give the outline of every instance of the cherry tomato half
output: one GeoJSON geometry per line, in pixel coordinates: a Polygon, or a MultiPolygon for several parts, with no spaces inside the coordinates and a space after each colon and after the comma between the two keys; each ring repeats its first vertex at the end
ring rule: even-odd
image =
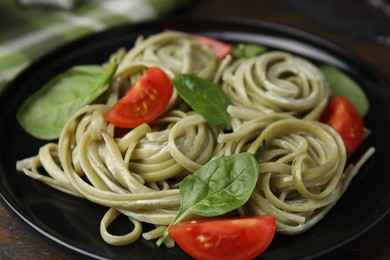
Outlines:
{"type": "Polygon", "coordinates": [[[110,112],[106,116],[107,121],[120,128],[134,128],[143,123],[150,123],[163,113],[171,97],[173,91],[173,87],[171,81],[164,71],[157,67],[152,67],[147,70],[128,92],[116,103],[110,112]]]}
{"type": "Polygon", "coordinates": [[[252,259],[264,252],[274,238],[276,227],[275,216],[251,216],[249,217],[244,217],[221,219],[210,219],[180,223],[172,225],[168,230],[170,235],[183,250],[195,259],[202,260],[216,260],[222,259],[237,260],[252,259]]]}
{"type": "Polygon", "coordinates": [[[363,120],[357,111],[352,104],[346,97],[338,96],[333,99],[328,105],[325,109],[321,117],[320,121],[326,123],[337,131],[340,135],[343,140],[347,153],[354,151],[361,143],[363,139],[364,131],[364,125],[363,120]]]}
{"type": "Polygon", "coordinates": [[[208,46],[213,49],[214,52],[219,59],[223,59],[233,51],[233,49],[232,45],[214,39],[199,35],[195,35],[195,38],[204,44],[208,46]]]}

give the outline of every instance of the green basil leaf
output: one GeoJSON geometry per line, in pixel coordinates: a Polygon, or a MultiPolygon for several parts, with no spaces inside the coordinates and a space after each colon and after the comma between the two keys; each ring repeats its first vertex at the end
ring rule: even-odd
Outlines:
{"type": "Polygon", "coordinates": [[[181,212],[188,212],[208,217],[221,215],[242,206],[249,198],[255,186],[258,176],[258,164],[252,153],[242,153],[233,155],[210,161],[203,167],[193,174],[188,176],[182,183],[180,187],[181,201],[181,212]]]}
{"type": "Polygon", "coordinates": [[[346,97],[354,106],[360,115],[363,117],[367,114],[370,105],[368,99],[362,89],[354,80],[337,68],[331,65],[321,65],[320,69],[324,75],[328,82],[332,91],[331,97],[342,96],[346,97]]]}
{"type": "Polygon", "coordinates": [[[114,58],[106,71],[102,66],[94,65],[85,65],[75,66],[60,74],[52,79],[40,89],[26,99],[17,112],[17,119],[22,128],[34,137],[45,140],[52,140],[58,138],[67,120],[78,110],[82,107],[92,102],[103,93],[107,90],[110,81],[116,70],[118,63],[114,58]]]}
{"type": "Polygon", "coordinates": [[[178,74],[173,78],[172,82],[179,94],[191,107],[195,111],[203,116],[210,124],[217,125],[225,125],[229,130],[231,127],[231,116],[227,113],[227,108],[231,101],[219,86],[207,80],[193,75],[183,74],[178,74]]]}
{"type": "Polygon", "coordinates": [[[261,45],[257,44],[246,44],[240,43],[234,47],[232,54],[233,57],[237,59],[242,58],[249,58],[257,56],[263,53],[267,50],[267,48],[261,45]]]}
{"type": "MultiPolygon", "coordinates": [[[[253,154],[249,153],[241,153],[220,158],[220,159],[210,161],[193,174],[186,177],[180,185],[180,189],[181,205],[177,215],[171,225],[179,222],[189,215],[194,214],[207,217],[219,216],[234,210],[242,206],[249,198],[252,193],[258,179],[258,164],[253,154]]],[[[157,242],[159,246],[168,235],[167,230],[157,242]]]]}

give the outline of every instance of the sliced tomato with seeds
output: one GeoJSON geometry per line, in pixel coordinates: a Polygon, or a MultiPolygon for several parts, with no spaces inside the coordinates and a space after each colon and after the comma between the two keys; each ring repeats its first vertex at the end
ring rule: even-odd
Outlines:
{"type": "Polygon", "coordinates": [[[338,96],[331,100],[331,101],[325,109],[321,117],[320,121],[326,123],[338,132],[343,140],[347,153],[354,151],[362,142],[364,134],[364,123],[362,118],[357,111],[350,101],[346,97],[338,96]]]}
{"type": "Polygon", "coordinates": [[[144,123],[150,123],[163,113],[169,102],[173,91],[173,87],[170,79],[163,70],[157,67],[152,67],[147,70],[128,92],[116,103],[106,117],[107,121],[120,128],[134,128],[144,123]]]}
{"type": "Polygon", "coordinates": [[[216,260],[222,259],[237,260],[252,259],[263,253],[270,244],[274,237],[276,229],[276,222],[274,216],[250,216],[246,217],[242,217],[222,219],[208,219],[196,221],[178,223],[171,226],[168,230],[171,236],[182,249],[192,257],[199,260],[216,260]]]}
{"type": "Polygon", "coordinates": [[[233,46],[224,42],[218,40],[203,36],[199,35],[195,35],[194,37],[201,42],[211,48],[219,59],[223,59],[233,51],[233,46]]]}

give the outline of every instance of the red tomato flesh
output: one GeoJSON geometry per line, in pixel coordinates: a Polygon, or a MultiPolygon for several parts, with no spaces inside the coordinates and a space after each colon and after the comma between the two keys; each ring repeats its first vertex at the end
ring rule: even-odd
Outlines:
{"type": "Polygon", "coordinates": [[[173,87],[171,81],[164,71],[157,67],[150,67],[143,75],[125,95],[125,96],[120,99],[106,116],[107,121],[120,128],[134,128],[144,123],[148,123],[152,122],[163,113],[171,97],[173,91],[173,87]]]}
{"type": "Polygon", "coordinates": [[[196,35],[195,34],[195,38],[204,44],[210,47],[214,52],[219,59],[223,59],[233,51],[233,47],[229,44],[210,38],[204,36],[196,35]]]}
{"type": "Polygon", "coordinates": [[[219,259],[240,260],[245,260],[252,259],[264,252],[273,239],[276,231],[276,222],[274,216],[251,216],[244,217],[221,219],[210,219],[180,223],[173,225],[168,229],[169,233],[179,246],[192,257],[199,260],[215,260],[219,259]]]}
{"type": "Polygon", "coordinates": [[[320,121],[326,123],[338,132],[343,140],[347,153],[354,151],[362,142],[364,134],[364,125],[363,120],[355,108],[349,100],[344,97],[340,96],[334,98],[328,105],[325,109],[321,117],[320,121]]]}

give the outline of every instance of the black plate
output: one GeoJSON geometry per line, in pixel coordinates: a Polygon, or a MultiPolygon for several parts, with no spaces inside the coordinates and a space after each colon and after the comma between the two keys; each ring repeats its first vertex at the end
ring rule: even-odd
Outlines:
{"type": "Polygon", "coordinates": [[[390,144],[390,118],[384,114],[390,110],[390,84],[363,62],[344,50],[324,40],[294,29],[259,21],[230,18],[193,18],[177,20],[164,20],[114,28],[82,39],[57,49],[34,63],[9,85],[0,97],[0,146],[0,190],[5,203],[29,225],[51,240],[81,254],[98,258],[149,259],[189,259],[178,247],[172,249],[156,248],[155,243],[141,239],[132,245],[121,247],[108,246],[99,236],[99,223],[106,209],[100,206],[63,194],[25,176],[15,171],[15,161],[36,154],[43,142],[32,138],[21,129],[15,119],[15,112],[26,97],[58,73],[76,64],[100,63],[106,60],[111,53],[121,46],[131,47],[137,36],[157,33],[167,28],[206,35],[230,42],[249,42],[263,44],[272,49],[280,49],[301,55],[317,63],[331,63],[348,72],[364,89],[371,103],[371,109],[365,120],[367,126],[373,133],[366,141],[362,149],[357,151],[352,159],[357,158],[368,145],[376,146],[377,152],[364,166],[340,201],[320,223],[306,233],[296,236],[277,235],[274,241],[261,258],[266,259],[281,259],[312,258],[327,254],[343,246],[369,230],[389,213],[390,175],[387,171],[387,155],[390,144]]]}

